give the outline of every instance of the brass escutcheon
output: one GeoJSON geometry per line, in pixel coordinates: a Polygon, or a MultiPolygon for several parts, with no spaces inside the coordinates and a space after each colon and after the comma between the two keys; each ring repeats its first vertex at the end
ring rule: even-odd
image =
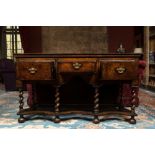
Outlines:
{"type": "Polygon", "coordinates": [[[115,69],[118,74],[123,74],[126,70],[126,68],[122,67],[118,67],[115,69]]]}
{"type": "Polygon", "coordinates": [[[83,65],[77,62],[76,62],[74,63],[73,64],[74,69],[81,69],[79,68],[83,65]]]}
{"type": "Polygon", "coordinates": [[[32,67],[28,69],[29,73],[31,74],[35,74],[37,71],[37,69],[33,67],[32,67]]]}

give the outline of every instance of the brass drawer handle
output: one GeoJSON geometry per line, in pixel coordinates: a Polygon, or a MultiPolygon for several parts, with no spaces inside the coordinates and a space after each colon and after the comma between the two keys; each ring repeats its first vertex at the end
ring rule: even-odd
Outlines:
{"type": "Polygon", "coordinates": [[[73,64],[74,69],[79,70],[77,69],[81,69],[79,68],[83,65],[77,62],[76,62],[74,63],[73,64]]]}
{"type": "Polygon", "coordinates": [[[32,67],[28,69],[29,73],[31,74],[35,74],[37,71],[37,69],[33,67],[32,67]]]}
{"type": "Polygon", "coordinates": [[[118,74],[123,74],[126,70],[126,68],[122,67],[118,67],[115,69],[118,74]]]}

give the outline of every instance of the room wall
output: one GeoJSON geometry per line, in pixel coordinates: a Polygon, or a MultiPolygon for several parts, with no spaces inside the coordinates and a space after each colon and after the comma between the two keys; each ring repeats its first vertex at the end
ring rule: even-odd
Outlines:
{"type": "Polygon", "coordinates": [[[41,26],[20,26],[19,29],[21,36],[22,45],[25,53],[41,52],[42,50],[42,41],[41,30],[41,26]]]}
{"type": "MultiPolygon", "coordinates": [[[[111,53],[116,51],[120,44],[121,43],[122,43],[127,52],[132,52],[135,46],[134,43],[134,26],[107,26],[107,32],[108,52],[110,52],[111,53]]],[[[45,37],[44,34],[45,36],[44,32],[42,33],[42,27],[38,26],[30,26],[26,27],[21,26],[20,29],[21,36],[23,47],[26,53],[31,52],[40,52],[44,50],[49,50],[49,48],[45,48],[45,44],[50,44],[52,43],[52,39],[49,43],[47,42],[46,43],[42,41],[42,35],[45,37]]],[[[81,46],[81,50],[83,48],[84,51],[84,46],[81,46]]],[[[72,39],[74,39],[73,35],[72,33],[72,39]]],[[[61,42],[61,44],[59,45],[65,44],[61,42]]],[[[58,50],[58,46],[56,46],[57,48],[57,52],[58,50]]],[[[46,35],[47,39],[46,37],[47,40],[49,39],[46,35]]],[[[75,42],[71,44],[74,44],[75,46],[75,42]]],[[[60,35],[59,33],[58,35],[60,35]]],[[[54,42],[53,44],[55,44],[54,42]]]]}
{"type": "Polygon", "coordinates": [[[88,26],[43,26],[42,29],[42,51],[48,53],[107,53],[107,28],[103,26],[92,26],[94,27],[88,26]]]}
{"type": "Polygon", "coordinates": [[[109,52],[114,52],[118,49],[120,44],[122,43],[124,47],[127,52],[132,52],[135,47],[134,42],[134,26],[109,26],[108,29],[108,46],[109,52]]]}

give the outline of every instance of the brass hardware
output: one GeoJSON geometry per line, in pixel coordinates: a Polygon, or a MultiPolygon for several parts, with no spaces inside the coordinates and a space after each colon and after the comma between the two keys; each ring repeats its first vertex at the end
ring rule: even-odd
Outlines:
{"type": "Polygon", "coordinates": [[[126,70],[126,68],[122,67],[118,67],[115,69],[118,74],[123,74],[126,70]]]}
{"type": "Polygon", "coordinates": [[[37,71],[37,69],[33,67],[32,67],[28,69],[29,73],[31,74],[35,74],[37,71]]]}
{"type": "Polygon", "coordinates": [[[76,70],[81,69],[79,68],[83,65],[77,62],[76,62],[74,63],[73,64],[74,69],[78,69],[76,70]]]}

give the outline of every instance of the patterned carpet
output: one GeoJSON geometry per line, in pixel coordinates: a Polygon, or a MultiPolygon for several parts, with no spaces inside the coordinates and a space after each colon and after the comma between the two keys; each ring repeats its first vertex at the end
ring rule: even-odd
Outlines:
{"type": "MultiPolygon", "coordinates": [[[[77,129],[75,128],[82,129],[133,129],[154,129],[155,127],[155,94],[148,91],[140,90],[139,96],[141,105],[136,109],[138,116],[136,117],[137,123],[136,125],[132,125],[122,120],[117,120],[119,119],[112,120],[110,119],[100,123],[101,124],[94,124],[90,121],[79,119],[72,119],[65,121],[60,122],[62,123],[56,124],[51,121],[42,119],[36,119],[20,124],[17,121],[18,117],[16,114],[18,110],[18,92],[5,92],[4,90],[0,90],[0,128],[20,128],[31,129],[33,128],[38,129],[47,128],[51,129],[51,128],[55,129],[59,128],[68,129],[77,129]]],[[[27,94],[25,92],[24,96],[26,101],[27,94]]]]}

